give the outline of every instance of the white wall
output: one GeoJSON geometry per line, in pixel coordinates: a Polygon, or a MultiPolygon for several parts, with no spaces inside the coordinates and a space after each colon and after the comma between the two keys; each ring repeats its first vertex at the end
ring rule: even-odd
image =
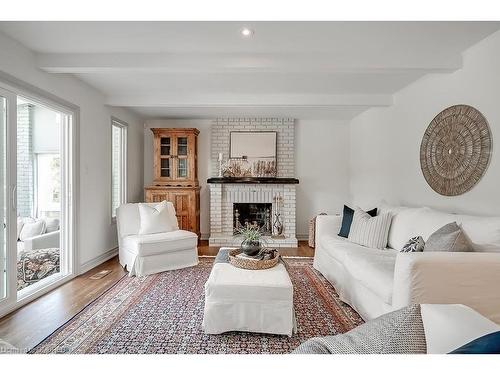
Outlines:
{"type": "Polygon", "coordinates": [[[52,75],[41,71],[36,67],[32,53],[20,44],[0,33],[0,71],[72,103],[80,107],[80,196],[78,217],[79,229],[79,252],[80,264],[86,268],[93,265],[104,257],[109,251],[117,246],[116,228],[110,219],[111,191],[111,134],[110,127],[111,115],[129,123],[129,165],[128,174],[129,178],[128,191],[130,200],[137,201],[142,199],[143,131],[141,119],[128,110],[104,106],[104,98],[101,93],[72,76],[66,75],[52,75]]]}
{"type": "Polygon", "coordinates": [[[297,238],[303,238],[307,236],[309,219],[322,212],[332,214],[341,213],[343,204],[350,201],[349,186],[349,123],[330,120],[296,120],[295,149],[296,176],[301,181],[297,187],[297,238]]]}
{"type": "MultiPolygon", "coordinates": [[[[342,206],[349,198],[349,141],[349,128],[347,123],[324,120],[297,120],[295,127],[295,160],[296,176],[301,181],[297,188],[297,233],[300,239],[308,234],[308,219],[320,212],[335,213],[341,212],[342,206]]],[[[211,153],[211,120],[194,119],[190,120],[160,119],[147,121],[144,139],[144,181],[145,185],[151,184],[153,177],[153,137],[150,128],[159,127],[194,127],[200,130],[199,141],[199,180],[201,187],[201,210],[200,217],[202,238],[208,238],[209,230],[209,191],[206,181],[208,177],[215,176],[218,171],[211,171],[210,157],[211,153]]]]}
{"type": "Polygon", "coordinates": [[[500,134],[500,103],[499,99],[500,77],[500,31],[467,50],[464,54],[464,68],[452,74],[437,74],[425,77],[397,93],[394,98],[394,105],[388,108],[372,109],[360,115],[351,122],[351,193],[355,202],[365,207],[378,203],[382,199],[394,204],[425,205],[449,211],[476,214],[498,214],[500,205],[500,196],[498,192],[500,180],[500,156],[496,149],[500,134]],[[482,180],[470,191],[458,197],[444,197],[433,191],[427,184],[420,170],[419,151],[421,139],[427,126],[438,113],[445,108],[455,104],[468,104],[480,110],[488,121],[492,132],[494,148],[490,165],[482,180]]]}

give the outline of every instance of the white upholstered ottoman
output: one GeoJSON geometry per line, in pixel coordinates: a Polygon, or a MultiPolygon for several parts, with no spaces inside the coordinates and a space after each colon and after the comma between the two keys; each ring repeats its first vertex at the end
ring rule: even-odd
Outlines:
{"type": "MultiPolygon", "coordinates": [[[[218,334],[230,331],[240,331],[287,335],[291,336],[296,331],[296,327],[293,303],[293,287],[285,266],[281,263],[272,268],[264,270],[246,270],[235,267],[228,263],[215,263],[205,286],[205,303],[203,323],[204,332],[208,334],[218,334]]],[[[224,247],[221,251],[227,251],[224,247]]]]}

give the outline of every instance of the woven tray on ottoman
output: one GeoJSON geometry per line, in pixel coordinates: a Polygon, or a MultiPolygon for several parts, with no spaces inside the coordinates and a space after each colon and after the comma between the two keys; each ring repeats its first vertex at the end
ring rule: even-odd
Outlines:
{"type": "Polygon", "coordinates": [[[242,250],[236,249],[229,251],[229,263],[236,267],[244,269],[255,270],[259,270],[271,268],[275,266],[278,263],[280,255],[279,255],[278,251],[274,251],[274,257],[270,259],[263,259],[265,260],[257,259],[253,259],[249,257],[238,257],[239,253],[240,255],[242,250]]]}

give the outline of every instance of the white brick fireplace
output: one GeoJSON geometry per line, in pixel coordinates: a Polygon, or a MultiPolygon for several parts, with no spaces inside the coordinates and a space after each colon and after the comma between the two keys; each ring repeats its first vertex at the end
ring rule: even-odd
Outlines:
{"type": "Polygon", "coordinates": [[[295,185],[291,184],[222,184],[210,184],[210,235],[209,244],[214,246],[233,245],[240,245],[233,236],[233,203],[272,203],[273,207],[272,210],[271,220],[273,220],[276,208],[275,197],[282,197],[281,220],[284,226],[283,238],[266,238],[268,243],[278,247],[293,247],[297,246],[295,213],[296,209],[296,200],[295,185]]]}
{"type": "Polygon", "coordinates": [[[215,119],[212,124],[212,134],[211,157],[213,175],[217,174],[217,157],[221,152],[226,158],[229,153],[229,140],[231,131],[277,131],[277,169],[278,179],[272,183],[231,183],[223,182],[212,183],[209,178],[210,194],[210,232],[209,245],[214,246],[239,246],[239,240],[233,236],[234,219],[233,210],[235,203],[272,203],[271,223],[274,223],[277,206],[275,198],[281,197],[280,211],[283,228],[283,236],[266,238],[266,242],[270,245],[278,247],[297,247],[296,230],[296,192],[294,183],[282,183],[280,179],[284,178],[293,179],[295,167],[294,162],[294,119],[268,118],[232,118],[230,119],[215,119]]]}

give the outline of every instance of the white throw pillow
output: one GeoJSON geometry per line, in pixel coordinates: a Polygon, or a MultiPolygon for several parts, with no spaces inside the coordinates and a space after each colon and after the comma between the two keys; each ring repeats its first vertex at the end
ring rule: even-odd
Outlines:
{"type": "Polygon", "coordinates": [[[50,233],[59,230],[60,222],[58,218],[44,218],[43,220],[45,221],[46,227],[46,233],[50,233]]]}
{"type": "Polygon", "coordinates": [[[45,233],[45,223],[42,219],[38,221],[32,222],[25,222],[20,233],[19,238],[21,241],[25,241],[26,239],[41,235],[41,234],[45,233]]]}
{"type": "Polygon", "coordinates": [[[176,223],[175,214],[172,219],[172,211],[169,206],[172,202],[163,201],[155,206],[153,206],[143,203],[139,203],[140,223],[140,227],[139,234],[148,234],[168,232],[173,231],[177,229],[173,222],[175,220],[176,223]]]}
{"type": "Polygon", "coordinates": [[[391,224],[392,214],[389,212],[373,217],[364,211],[356,207],[348,238],[350,242],[356,243],[370,248],[383,249],[387,247],[387,242],[389,230],[391,224]]]}
{"type": "Polygon", "coordinates": [[[421,314],[426,338],[427,354],[446,354],[484,335],[500,330],[500,326],[488,319],[469,307],[458,304],[421,304],[421,314]]]}
{"type": "Polygon", "coordinates": [[[417,236],[422,236],[425,242],[426,238],[422,234],[422,225],[419,213],[425,210],[424,208],[405,208],[394,213],[388,237],[388,246],[399,251],[405,245],[409,238],[417,236]]]}

